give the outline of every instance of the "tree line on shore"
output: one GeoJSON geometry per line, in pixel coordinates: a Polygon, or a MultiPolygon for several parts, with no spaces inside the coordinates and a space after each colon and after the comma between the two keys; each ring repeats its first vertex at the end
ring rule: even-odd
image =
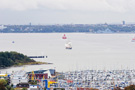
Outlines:
{"type": "Polygon", "coordinates": [[[12,52],[0,52],[0,68],[11,67],[9,66],[18,65],[22,65],[26,63],[33,62],[37,62],[35,61],[34,60],[27,57],[27,56],[20,53],[14,52],[10,51],[12,52]]]}

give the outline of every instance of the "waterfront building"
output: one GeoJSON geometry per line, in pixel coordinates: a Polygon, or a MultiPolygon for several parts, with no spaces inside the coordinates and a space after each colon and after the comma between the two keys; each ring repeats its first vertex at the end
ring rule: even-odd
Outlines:
{"type": "Polygon", "coordinates": [[[22,70],[18,71],[17,71],[11,74],[10,78],[11,84],[13,84],[15,86],[20,83],[28,83],[29,79],[28,74],[27,75],[26,71],[22,70]]]}
{"type": "Polygon", "coordinates": [[[55,70],[53,69],[49,69],[43,72],[45,75],[45,73],[48,74],[48,78],[52,78],[50,77],[55,76],[55,70]]]}
{"type": "Polygon", "coordinates": [[[41,70],[33,71],[33,75],[32,74],[32,72],[28,72],[29,78],[32,79],[32,75],[34,78],[35,79],[47,79],[53,77],[51,76],[55,76],[55,70],[53,69],[50,69],[46,70],[41,70]]]}
{"type": "Polygon", "coordinates": [[[0,79],[4,79],[8,77],[8,75],[6,74],[0,74],[0,79]]]}

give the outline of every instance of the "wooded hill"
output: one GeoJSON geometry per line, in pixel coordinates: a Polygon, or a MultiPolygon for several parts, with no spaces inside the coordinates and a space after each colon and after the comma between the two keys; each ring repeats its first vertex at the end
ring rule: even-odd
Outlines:
{"type": "Polygon", "coordinates": [[[0,68],[11,67],[9,66],[18,65],[23,65],[24,64],[25,66],[26,63],[35,62],[37,61],[34,61],[34,60],[27,57],[27,56],[20,53],[14,52],[0,52],[0,68]]]}

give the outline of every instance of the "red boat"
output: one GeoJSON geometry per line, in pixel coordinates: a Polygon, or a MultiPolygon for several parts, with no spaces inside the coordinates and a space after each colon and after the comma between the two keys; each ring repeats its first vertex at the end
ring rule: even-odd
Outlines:
{"type": "Polygon", "coordinates": [[[64,34],[65,35],[61,38],[63,39],[67,39],[66,35],[64,34]]]}
{"type": "Polygon", "coordinates": [[[135,42],[135,36],[132,40],[132,42],[135,42]]]}

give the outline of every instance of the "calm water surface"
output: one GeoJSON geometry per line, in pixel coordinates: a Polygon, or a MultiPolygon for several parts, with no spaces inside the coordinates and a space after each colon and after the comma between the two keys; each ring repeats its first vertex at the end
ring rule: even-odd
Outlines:
{"type": "Polygon", "coordinates": [[[34,60],[40,61],[54,63],[51,65],[26,65],[25,67],[14,67],[6,69],[2,69],[1,71],[10,73],[10,72],[23,69],[23,68],[27,71],[31,71],[34,70],[54,68],[58,71],[62,71],[90,69],[135,69],[135,42],[131,42],[131,40],[135,35],[135,34],[96,34],[76,33],[65,33],[67,37],[66,41],[61,37],[65,34],[63,33],[22,33],[24,34],[16,33],[15,34],[11,33],[6,34],[1,33],[0,36],[0,51],[16,51],[24,54],[29,56],[34,55],[43,55],[48,56],[48,58],[36,59],[34,60]],[[67,41],[71,41],[73,49],[69,50],[65,49],[65,44],[67,41]],[[11,42],[14,41],[14,43],[11,42]]]}

